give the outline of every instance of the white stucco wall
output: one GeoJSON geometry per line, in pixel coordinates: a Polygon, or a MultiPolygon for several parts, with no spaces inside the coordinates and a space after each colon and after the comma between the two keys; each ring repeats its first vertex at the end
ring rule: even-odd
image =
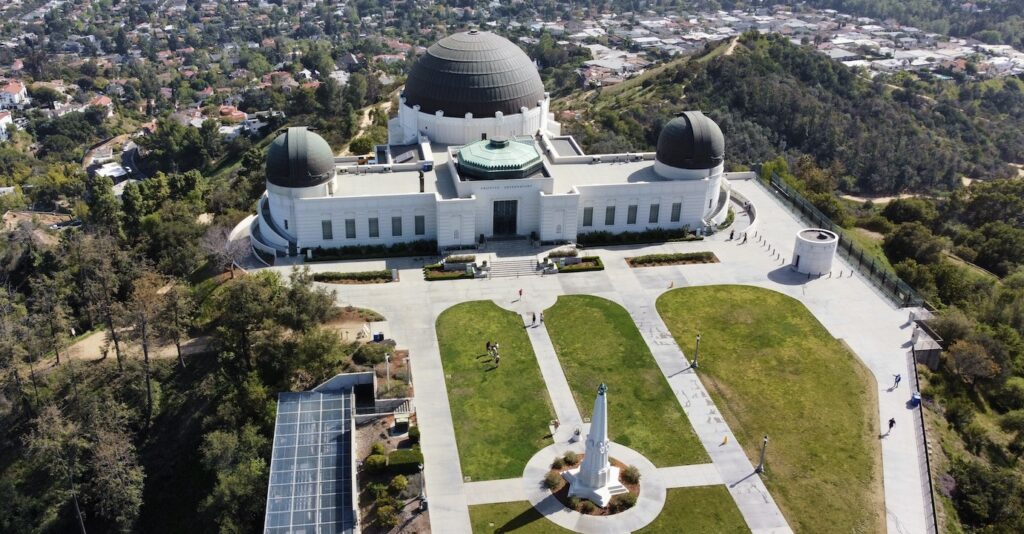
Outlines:
{"type": "Polygon", "coordinates": [[[696,181],[674,181],[605,185],[580,186],[576,188],[580,192],[577,222],[577,233],[600,231],[617,232],[634,232],[657,228],[675,229],[687,226],[694,230],[702,226],[702,218],[715,208],[722,179],[720,175],[716,178],[696,181]],[[584,226],[584,211],[585,207],[593,207],[593,226],[584,226]],[[636,224],[627,224],[629,205],[637,205],[636,224]],[[607,206],[615,206],[614,225],[605,225],[607,206]],[[675,222],[671,221],[672,207],[674,203],[681,203],[680,220],[675,222]],[[651,204],[659,204],[657,223],[649,222],[651,204]]]}
{"type": "MultiPolygon", "coordinates": [[[[390,138],[390,144],[406,144],[415,142],[419,135],[427,136],[433,143],[449,145],[460,145],[480,140],[485,133],[488,138],[496,136],[534,135],[539,131],[548,131],[550,127],[558,126],[553,120],[549,112],[550,97],[545,94],[545,98],[530,108],[521,108],[520,113],[504,115],[500,111],[494,117],[474,117],[471,113],[464,116],[446,116],[443,112],[431,113],[419,112],[419,106],[407,106],[403,100],[399,107],[396,128],[388,128],[391,135],[400,132],[400,139],[390,138]]],[[[554,134],[561,129],[556,127],[554,134]]]]}
{"type": "Polygon", "coordinates": [[[540,207],[539,236],[542,241],[575,241],[577,236],[579,201],[580,195],[576,193],[562,194],[550,194],[540,193],[540,207]]]}
{"type": "Polygon", "coordinates": [[[799,272],[814,275],[821,275],[831,271],[832,265],[838,246],[838,236],[833,232],[821,229],[805,229],[797,233],[791,265],[799,272]]]}
{"type": "Polygon", "coordinates": [[[476,229],[476,211],[477,199],[472,198],[439,199],[437,203],[437,236],[438,246],[442,248],[458,246],[474,245],[478,233],[476,229]]]}
{"type": "Polygon", "coordinates": [[[354,245],[391,245],[397,243],[437,238],[437,201],[435,193],[412,193],[414,194],[346,197],[332,197],[310,198],[300,201],[301,209],[297,210],[295,229],[297,236],[297,243],[300,248],[349,246],[354,245]],[[346,222],[349,218],[355,220],[356,238],[346,238],[346,222]],[[415,218],[418,214],[424,217],[424,235],[415,235],[415,218]],[[392,217],[400,217],[402,221],[400,237],[392,235],[392,217]],[[324,239],[322,221],[331,220],[333,239],[324,239]],[[376,218],[378,222],[378,237],[369,236],[371,218],[376,218]]]}

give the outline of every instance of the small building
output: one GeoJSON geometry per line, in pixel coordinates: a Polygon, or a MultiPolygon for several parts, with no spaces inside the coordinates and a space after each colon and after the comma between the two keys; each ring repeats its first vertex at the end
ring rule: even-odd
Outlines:
{"type": "Polygon", "coordinates": [[[17,80],[10,80],[0,88],[0,109],[22,109],[30,102],[25,85],[21,82],[17,80]]]}

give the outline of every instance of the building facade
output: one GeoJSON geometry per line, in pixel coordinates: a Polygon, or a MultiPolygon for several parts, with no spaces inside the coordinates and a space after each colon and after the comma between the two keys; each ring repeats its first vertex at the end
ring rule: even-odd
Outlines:
{"type": "Polygon", "coordinates": [[[726,220],[730,193],[724,169],[724,138],[718,125],[698,111],[686,112],[663,126],[655,153],[585,154],[573,138],[562,135],[548,109],[549,97],[544,91],[536,67],[516,45],[492,33],[471,31],[450,36],[431,46],[410,72],[397,117],[389,123],[389,144],[378,146],[371,164],[354,157],[336,157],[324,139],[304,128],[291,128],[277,137],[268,150],[266,166],[267,187],[250,230],[252,244],[264,257],[301,254],[308,250],[359,245],[384,245],[432,239],[441,250],[471,246],[483,239],[529,237],[549,242],[574,242],[580,234],[599,231],[615,233],[662,229],[704,229],[726,220]]]}

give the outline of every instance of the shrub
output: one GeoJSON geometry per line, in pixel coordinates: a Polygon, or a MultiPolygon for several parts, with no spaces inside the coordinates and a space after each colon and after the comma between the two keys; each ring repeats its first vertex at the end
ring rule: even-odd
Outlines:
{"type": "Polygon", "coordinates": [[[687,264],[708,263],[718,263],[718,258],[713,252],[701,251],[703,252],[659,254],[653,254],[627,258],[629,265],[633,267],[655,265],[687,264]]]}
{"type": "Polygon", "coordinates": [[[420,429],[416,426],[410,426],[408,432],[410,444],[414,445],[420,443],[420,429]]]}
{"type": "Polygon", "coordinates": [[[318,282],[343,282],[347,281],[362,282],[374,282],[379,283],[392,281],[392,275],[390,270],[381,270],[379,271],[347,272],[321,272],[313,274],[314,280],[318,282]]]}
{"type": "Polygon", "coordinates": [[[387,452],[386,445],[382,442],[374,442],[371,447],[371,455],[385,455],[387,452]]]}
{"type": "Polygon", "coordinates": [[[556,457],[552,463],[551,466],[552,469],[560,470],[564,468],[564,462],[562,458],[558,457],[556,457]]]}
{"type": "Polygon", "coordinates": [[[569,451],[564,454],[563,458],[566,465],[571,466],[575,466],[579,461],[579,455],[573,451],[569,451]]]}
{"type": "Polygon", "coordinates": [[[886,234],[892,231],[895,226],[889,219],[877,214],[862,217],[857,219],[856,224],[857,227],[863,228],[877,233],[886,234]]]}
{"type": "Polygon", "coordinates": [[[392,452],[387,456],[388,468],[390,472],[398,474],[412,474],[420,471],[419,467],[423,462],[423,454],[417,449],[401,449],[392,452]]]}
{"type": "Polygon", "coordinates": [[[553,258],[576,257],[578,254],[578,250],[574,248],[563,248],[561,249],[556,249],[549,252],[547,258],[553,258]]]}
{"type": "Polygon", "coordinates": [[[552,490],[556,488],[560,485],[562,481],[562,477],[558,473],[550,471],[544,476],[543,483],[546,488],[552,490]]]}
{"type": "Polygon", "coordinates": [[[337,261],[344,260],[389,257],[422,256],[434,256],[437,252],[437,243],[433,240],[419,240],[408,242],[396,243],[392,245],[357,245],[329,248],[319,247],[313,248],[313,259],[308,261],[337,261]]]}
{"type": "Polygon", "coordinates": [[[387,506],[379,506],[376,510],[376,518],[379,525],[383,528],[390,529],[398,525],[398,516],[395,507],[389,505],[387,506]]]}
{"type": "Polygon", "coordinates": [[[359,136],[351,141],[349,147],[350,152],[357,155],[364,155],[370,153],[374,148],[375,143],[373,139],[367,136],[359,136]]]}
{"type": "Polygon", "coordinates": [[[389,343],[364,343],[358,347],[352,356],[353,361],[359,364],[366,365],[374,365],[384,362],[386,354],[395,348],[393,342],[389,343]]]}
{"type": "Polygon", "coordinates": [[[428,281],[464,279],[468,279],[474,276],[461,270],[455,271],[444,271],[441,263],[433,264],[424,266],[424,278],[428,281]]]}
{"type": "Polygon", "coordinates": [[[578,497],[571,497],[569,500],[569,507],[573,510],[578,510],[581,503],[581,499],[578,497]]]}
{"type": "Polygon", "coordinates": [[[368,456],[364,463],[364,467],[368,472],[374,474],[381,473],[388,467],[388,457],[378,454],[368,456]]]}
{"type": "Polygon", "coordinates": [[[641,476],[639,469],[635,466],[629,465],[622,473],[622,478],[626,483],[631,484],[638,484],[640,480],[641,476]]]}
{"type": "Polygon", "coordinates": [[[386,496],[388,487],[386,485],[378,482],[371,482],[367,487],[368,491],[373,495],[374,500],[380,499],[382,497],[386,496]]]}
{"type": "Polygon", "coordinates": [[[636,495],[629,493],[614,496],[609,506],[614,510],[619,511],[627,510],[633,507],[636,503],[637,499],[636,495]]]}
{"type": "Polygon", "coordinates": [[[474,263],[476,259],[475,255],[452,255],[445,258],[444,263],[474,263]]]}
{"type": "Polygon", "coordinates": [[[975,414],[974,409],[968,402],[959,399],[955,399],[946,404],[945,416],[948,422],[956,429],[962,429],[972,422],[975,414]]]}
{"type": "Polygon", "coordinates": [[[614,233],[603,231],[589,232],[577,235],[577,243],[583,246],[596,246],[605,245],[649,243],[702,240],[704,238],[694,235],[687,229],[654,229],[638,232],[630,232],[614,233]]]}
{"type": "Polygon", "coordinates": [[[998,391],[995,397],[998,405],[1006,410],[1015,410],[1024,408],[1024,377],[1019,377],[1015,376],[1009,378],[1003,386],[998,391]]]}
{"type": "Polygon", "coordinates": [[[400,494],[405,491],[408,487],[408,479],[403,475],[395,475],[391,480],[388,486],[388,488],[392,493],[396,495],[400,494]]]}
{"type": "Polygon", "coordinates": [[[578,510],[584,514],[589,514],[593,513],[596,508],[597,508],[595,504],[589,500],[583,499],[579,504],[578,510]]]}
{"type": "Polygon", "coordinates": [[[971,421],[967,426],[962,429],[961,434],[965,444],[966,448],[975,454],[979,454],[984,447],[990,442],[986,430],[976,421],[971,421]]]}

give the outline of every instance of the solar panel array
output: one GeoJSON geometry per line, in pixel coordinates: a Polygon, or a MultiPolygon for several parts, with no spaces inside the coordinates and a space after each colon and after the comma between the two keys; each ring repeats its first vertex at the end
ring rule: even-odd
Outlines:
{"type": "Polygon", "coordinates": [[[281,393],[279,397],[264,530],[265,534],[345,534],[353,532],[356,523],[352,491],[352,448],[351,421],[352,415],[351,392],[338,393],[303,392],[293,393],[281,393]]]}

